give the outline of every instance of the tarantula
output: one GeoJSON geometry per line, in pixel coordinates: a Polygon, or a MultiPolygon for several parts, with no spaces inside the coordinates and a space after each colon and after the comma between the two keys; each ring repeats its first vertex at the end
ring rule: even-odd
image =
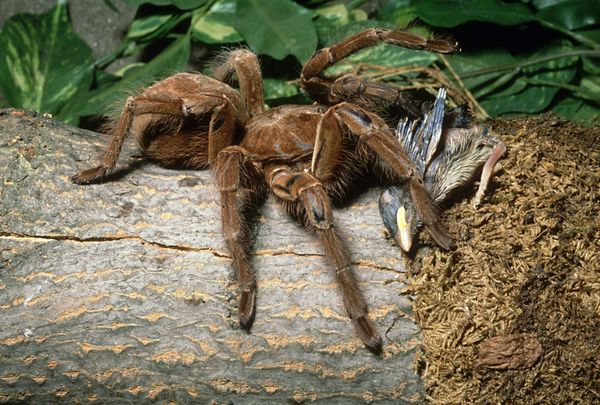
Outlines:
{"type": "Polygon", "coordinates": [[[269,190],[282,202],[287,211],[316,234],[323,247],[326,258],[334,268],[345,308],[360,338],[369,349],[376,353],[381,351],[381,338],[368,314],[367,305],[351,270],[351,260],[334,225],[330,197],[342,196],[356,176],[370,166],[397,184],[407,183],[415,207],[427,230],[441,247],[449,249],[453,240],[440,221],[418,171],[384,120],[377,113],[381,106],[395,104],[403,106],[409,112],[413,110],[403,94],[390,86],[369,81],[353,74],[330,79],[322,74],[325,69],[358,50],[383,42],[405,47],[443,53],[456,52],[456,45],[443,40],[427,39],[399,30],[367,29],[332,46],[317,51],[302,68],[300,85],[316,103],[311,105],[285,105],[265,110],[258,58],[246,48],[233,51],[214,69],[212,78],[201,74],[180,73],[157,82],[139,95],[129,97],[114,128],[112,140],[98,166],[81,172],[71,179],[77,184],[87,184],[102,180],[113,170],[124,140],[128,134],[134,135],[145,156],[163,166],[198,169],[212,168],[220,191],[222,228],[239,285],[238,304],[239,324],[248,330],[254,320],[256,285],[251,261],[248,208],[260,202],[269,190]],[[231,87],[236,77],[239,89],[231,87]]]}
{"type": "MultiPolygon", "coordinates": [[[[479,188],[472,202],[475,208],[479,205],[492,174],[499,169],[498,161],[506,150],[505,144],[491,134],[486,126],[472,122],[470,114],[465,108],[459,107],[444,114],[444,109],[446,93],[444,89],[440,89],[431,111],[427,113],[421,121],[405,118],[399,121],[396,131],[398,138],[424,179],[425,185],[430,197],[438,205],[447,199],[457,188],[462,187],[473,181],[478,170],[482,168],[479,188]]],[[[401,248],[406,252],[410,251],[416,231],[420,224],[417,214],[417,210],[411,200],[410,193],[405,187],[392,186],[382,192],[379,202],[379,210],[385,225],[401,248]]]]}

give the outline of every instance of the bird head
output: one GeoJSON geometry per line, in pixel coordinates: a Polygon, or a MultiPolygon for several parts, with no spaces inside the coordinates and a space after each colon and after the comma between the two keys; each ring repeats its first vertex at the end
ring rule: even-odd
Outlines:
{"type": "Polygon", "coordinates": [[[386,227],[400,248],[408,253],[412,246],[412,242],[418,226],[418,218],[415,206],[412,202],[411,196],[409,190],[401,187],[392,186],[383,191],[379,200],[379,207],[380,215],[386,227]]]}

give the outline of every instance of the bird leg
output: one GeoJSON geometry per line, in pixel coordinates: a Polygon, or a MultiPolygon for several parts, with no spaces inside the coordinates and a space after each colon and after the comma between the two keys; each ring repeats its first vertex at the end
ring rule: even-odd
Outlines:
{"type": "Polygon", "coordinates": [[[479,205],[484,195],[488,185],[489,180],[496,171],[500,169],[497,165],[499,160],[506,151],[506,145],[500,140],[494,147],[489,157],[483,167],[479,186],[475,196],[472,201],[473,208],[477,208],[479,205]]]}

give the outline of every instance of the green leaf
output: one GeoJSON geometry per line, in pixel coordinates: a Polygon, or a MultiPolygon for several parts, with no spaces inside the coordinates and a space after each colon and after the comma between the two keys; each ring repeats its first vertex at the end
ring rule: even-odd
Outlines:
{"type": "Polygon", "coordinates": [[[328,21],[331,25],[340,26],[356,21],[364,21],[368,19],[368,15],[361,9],[349,10],[345,4],[336,4],[334,5],[329,5],[316,9],[315,13],[319,19],[328,21]]]}
{"type": "Polygon", "coordinates": [[[432,25],[440,27],[453,27],[469,21],[477,21],[488,22],[501,25],[514,25],[534,20],[534,17],[528,7],[522,4],[516,3],[506,3],[500,0],[447,0],[442,3],[438,0],[415,0],[413,3],[416,8],[417,15],[426,22],[432,25]]]}
{"type": "Polygon", "coordinates": [[[578,32],[577,33],[586,37],[593,41],[600,43],[600,29],[581,29],[583,30],[578,30],[578,32]]]}
{"type": "Polygon", "coordinates": [[[289,55],[293,55],[301,62],[306,61],[315,51],[317,44],[317,37],[314,25],[311,19],[312,15],[311,11],[289,0],[238,0],[235,16],[234,25],[237,30],[255,52],[268,55],[278,60],[282,59],[289,55]]]}
{"type": "MultiPolygon", "coordinates": [[[[541,63],[524,67],[521,75],[507,90],[496,92],[489,97],[479,101],[485,110],[494,115],[519,112],[524,113],[534,113],[542,111],[549,106],[558,91],[573,80],[576,74],[576,65],[577,57],[567,57],[569,58],[554,59],[541,63]],[[515,87],[524,89],[520,91],[515,91],[515,87]]],[[[527,60],[533,60],[545,58],[546,56],[558,54],[570,48],[569,43],[548,46],[529,56],[527,60]]]]}
{"type": "Polygon", "coordinates": [[[185,10],[189,10],[198,8],[206,4],[209,0],[173,0],[171,3],[180,9],[185,10]]]}
{"type": "Polygon", "coordinates": [[[349,10],[345,4],[336,4],[334,5],[327,5],[323,7],[315,9],[315,13],[317,17],[314,22],[318,37],[321,43],[327,43],[333,33],[338,33],[341,27],[345,25],[359,21],[366,21],[368,18],[367,14],[361,9],[349,10]]]}
{"type": "Polygon", "coordinates": [[[140,18],[133,21],[127,34],[127,38],[134,39],[138,38],[143,37],[157,30],[166,23],[173,17],[173,14],[152,14],[148,16],[140,18]]]}
{"type": "Polygon", "coordinates": [[[551,44],[532,54],[514,56],[504,50],[491,50],[468,54],[456,55],[448,57],[448,61],[466,86],[476,97],[484,108],[492,115],[497,115],[510,112],[532,113],[541,111],[549,105],[560,88],[565,88],[574,79],[577,69],[576,62],[578,58],[573,56],[547,60],[552,56],[560,54],[573,49],[569,42],[551,44]],[[504,66],[512,66],[512,69],[496,69],[504,66]],[[541,63],[529,64],[539,60],[541,63]]]}
{"type": "Polygon", "coordinates": [[[56,114],[60,113],[67,100],[79,93],[84,92],[90,87],[93,76],[93,63],[92,52],[85,42],[74,33],[70,25],[65,2],[60,3],[45,14],[37,15],[21,14],[11,17],[5,24],[0,34],[0,86],[5,97],[12,106],[56,114]]]}
{"type": "Polygon", "coordinates": [[[600,5],[597,0],[565,0],[552,4],[545,4],[535,16],[547,21],[558,24],[568,29],[573,30],[600,23],[600,5]]]}
{"type": "Polygon", "coordinates": [[[288,98],[296,95],[300,93],[300,89],[297,85],[286,80],[269,78],[265,78],[263,81],[263,85],[265,97],[266,100],[278,99],[283,98],[288,98]]]}
{"type": "Polygon", "coordinates": [[[70,112],[79,116],[98,115],[105,114],[111,104],[118,100],[123,100],[133,89],[145,87],[154,81],[175,73],[184,70],[188,61],[190,53],[190,37],[186,35],[180,37],[156,57],[144,66],[129,70],[123,78],[115,83],[87,93],[78,98],[71,101],[68,106],[70,112]]]}
{"type": "Polygon", "coordinates": [[[207,13],[202,13],[194,14],[192,21],[192,32],[195,38],[204,43],[215,44],[242,42],[243,39],[234,27],[234,20],[237,0],[217,0],[207,13]]]}
{"type": "Polygon", "coordinates": [[[589,58],[586,57],[582,58],[583,62],[583,66],[585,71],[593,75],[600,75],[600,60],[597,58],[589,58]]]}
{"type": "Polygon", "coordinates": [[[507,71],[497,71],[470,77],[469,74],[478,71],[504,65],[515,64],[518,60],[507,51],[502,49],[492,49],[482,51],[452,55],[447,57],[448,61],[467,87],[472,91],[480,89],[490,84],[502,75],[507,71]]]}
{"type": "Polygon", "coordinates": [[[95,72],[94,80],[94,84],[99,87],[103,86],[107,86],[119,80],[118,76],[107,72],[102,70],[97,69],[95,72]]]}
{"type": "Polygon", "coordinates": [[[415,8],[411,6],[411,0],[380,0],[381,5],[378,10],[376,17],[377,20],[385,21],[393,24],[399,27],[405,27],[418,16],[415,13],[415,8]]]}
{"type": "MultiPolygon", "coordinates": [[[[555,5],[570,0],[531,0],[531,4],[538,10],[553,6],[555,5]]],[[[526,3],[529,1],[525,0],[524,2],[526,3]]]]}
{"type": "Polygon", "coordinates": [[[188,10],[192,9],[197,8],[205,4],[209,0],[123,0],[128,4],[132,6],[138,6],[147,3],[162,6],[173,5],[180,9],[184,10],[188,10]]]}
{"type": "Polygon", "coordinates": [[[568,97],[560,101],[551,109],[557,114],[570,120],[580,122],[589,125],[600,123],[600,104],[588,101],[575,97],[568,97]]]}
{"type": "Polygon", "coordinates": [[[582,78],[579,88],[576,92],[577,96],[600,103],[600,78],[596,76],[582,78]]]}

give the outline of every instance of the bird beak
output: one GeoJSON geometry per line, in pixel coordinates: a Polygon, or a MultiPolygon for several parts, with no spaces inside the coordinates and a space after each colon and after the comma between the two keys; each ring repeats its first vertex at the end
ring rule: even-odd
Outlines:
{"type": "Polygon", "coordinates": [[[410,227],[408,222],[405,208],[401,206],[398,210],[396,216],[397,228],[397,232],[394,237],[399,246],[407,253],[410,251],[412,244],[412,236],[410,231],[410,227]]]}

